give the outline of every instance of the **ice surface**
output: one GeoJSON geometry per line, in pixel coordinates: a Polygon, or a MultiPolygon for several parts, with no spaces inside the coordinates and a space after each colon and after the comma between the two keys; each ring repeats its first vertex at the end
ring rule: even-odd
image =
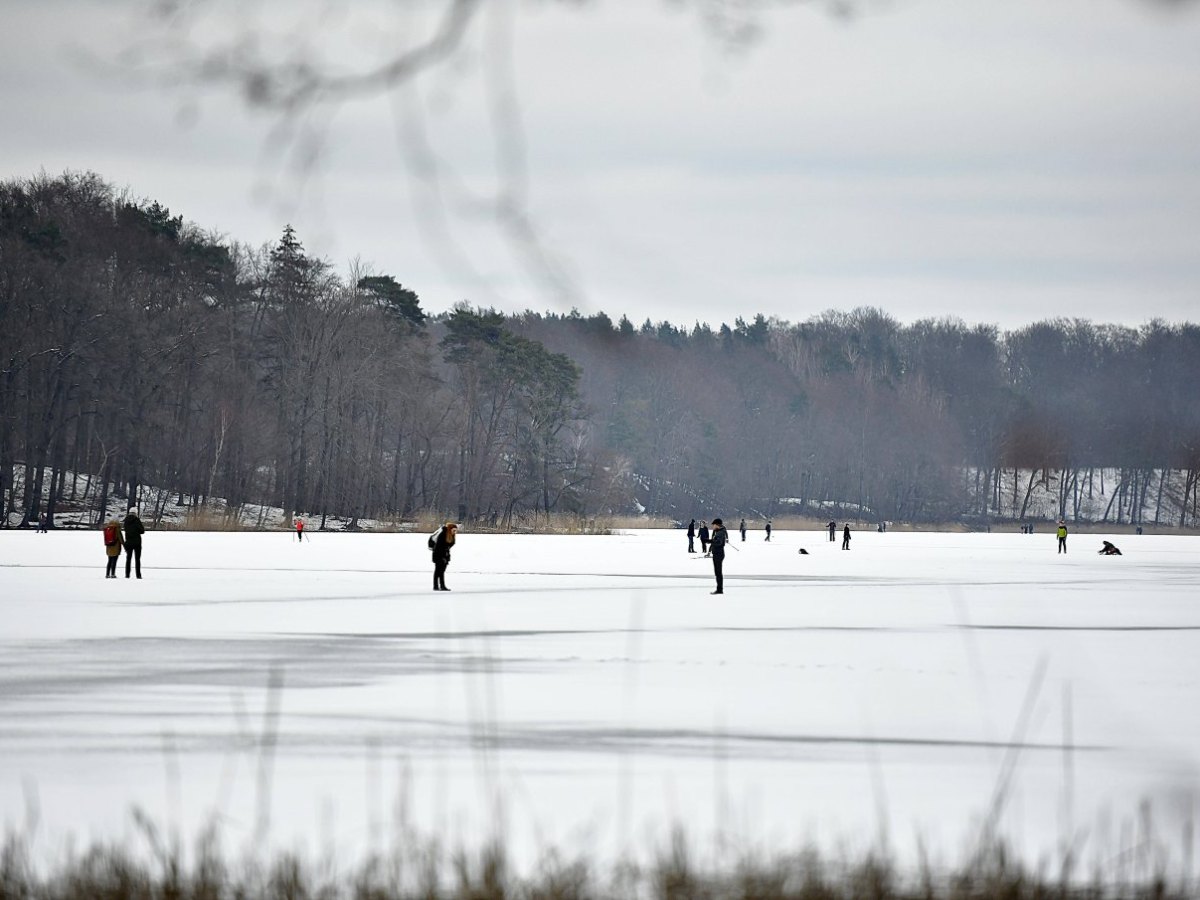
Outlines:
{"type": "Polygon", "coordinates": [[[0,820],[10,829],[33,832],[40,847],[129,835],[131,806],[188,838],[209,822],[239,848],[263,834],[275,846],[352,854],[389,847],[405,823],[453,842],[476,843],[500,831],[521,860],[550,845],[605,855],[642,847],[679,822],[697,839],[734,847],[779,848],[810,840],[832,848],[870,846],[883,834],[900,857],[911,857],[919,840],[951,862],[968,848],[1000,790],[999,826],[1030,859],[1057,859],[1064,840],[1086,840],[1084,858],[1110,856],[1144,800],[1177,860],[1200,780],[1200,541],[1185,536],[1071,535],[1068,555],[1056,555],[1054,535],[856,532],[849,553],[821,532],[736,535],[726,562],[726,594],[713,597],[711,562],[688,553],[682,531],[635,531],[607,537],[479,535],[461,532],[443,594],[434,592],[425,535],[315,534],[302,545],[285,533],[147,533],[141,580],[105,580],[101,533],[0,532],[0,820]],[[1095,555],[1105,536],[1125,550],[1121,558],[1095,555]]]}

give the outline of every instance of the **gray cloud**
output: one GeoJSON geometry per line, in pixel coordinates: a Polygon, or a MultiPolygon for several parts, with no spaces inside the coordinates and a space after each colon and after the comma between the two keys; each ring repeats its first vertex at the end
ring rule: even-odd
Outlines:
{"type": "MultiPolygon", "coordinates": [[[[874,304],[905,320],[947,314],[1010,326],[1056,314],[1138,324],[1151,316],[1194,319],[1200,271],[1200,75],[1200,17],[1189,8],[1170,13],[1122,0],[969,4],[923,0],[845,23],[809,6],[773,11],[759,45],[731,57],[681,10],[659,4],[538,4],[520,7],[513,50],[531,179],[530,205],[548,248],[568,261],[592,309],[651,319],[727,321],[759,311],[797,320],[826,308],[874,304]]],[[[233,93],[149,90],[80,64],[80,48],[104,57],[129,42],[133,9],[62,0],[38,5],[8,4],[0,37],[0,97],[9,127],[0,148],[0,169],[6,177],[86,167],[251,244],[274,239],[287,218],[312,250],[339,264],[357,254],[414,287],[434,310],[462,300],[545,309],[552,301],[520,264],[475,201],[502,186],[481,84],[488,76],[481,45],[472,41],[448,69],[421,85],[431,140],[463,191],[449,194],[448,221],[483,279],[441,266],[412,210],[415,186],[400,163],[393,104],[383,100],[346,104],[331,121],[326,156],[317,176],[299,184],[284,171],[285,160],[263,152],[268,122],[247,112],[233,93]],[[262,185],[274,186],[275,202],[263,202],[262,185]]],[[[321,21],[360,55],[394,47],[391,31],[349,16],[321,21]]]]}

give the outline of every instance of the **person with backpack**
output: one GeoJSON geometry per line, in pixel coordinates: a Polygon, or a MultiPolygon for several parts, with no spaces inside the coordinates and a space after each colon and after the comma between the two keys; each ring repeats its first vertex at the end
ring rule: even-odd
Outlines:
{"type": "Polygon", "coordinates": [[[456,540],[457,524],[448,521],[437,533],[429,538],[429,546],[432,552],[432,560],[434,564],[434,590],[447,591],[451,590],[445,585],[445,572],[450,562],[451,556],[451,550],[456,540]]]}
{"type": "Polygon", "coordinates": [[[124,538],[124,544],[126,556],[125,567],[125,578],[131,578],[131,566],[135,565],[137,578],[141,579],[140,559],[142,547],[142,535],[145,529],[135,507],[131,507],[123,522],[124,538]]]}
{"type": "Polygon", "coordinates": [[[103,531],[104,542],[107,557],[106,578],[117,578],[116,571],[117,562],[122,552],[123,542],[120,523],[114,518],[106,522],[103,531]]]}

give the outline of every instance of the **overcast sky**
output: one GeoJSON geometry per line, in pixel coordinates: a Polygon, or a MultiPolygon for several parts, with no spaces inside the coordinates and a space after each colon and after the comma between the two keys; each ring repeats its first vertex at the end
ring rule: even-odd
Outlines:
{"type": "MultiPolygon", "coordinates": [[[[506,309],[569,309],[715,326],[760,312],[796,322],[828,309],[876,306],[905,322],[949,315],[1011,328],[1056,315],[1137,325],[1151,318],[1200,321],[1200,4],[1115,0],[898,0],[844,19],[816,2],[769,8],[755,44],[734,52],[697,11],[722,4],[618,0],[516,3],[511,45],[515,108],[528,170],[527,202],[539,242],[514,246],[488,203],[522,169],[504,166],[486,97],[504,79],[487,40],[509,0],[492,0],[458,53],[407,90],[345,103],[331,117],[320,163],[302,176],[266,141],[271,117],[247,110],[237,91],[225,86],[158,88],[83,59],[82,51],[113,61],[122,49],[165,37],[142,3],[0,0],[0,177],[88,169],[201,225],[253,245],[274,241],[290,221],[308,250],[345,272],[354,256],[418,292],[426,309],[438,312],[461,300],[506,309]],[[436,195],[405,163],[415,122],[443,179],[436,195]],[[542,254],[565,278],[549,285],[528,259],[542,254]]],[[[268,21],[288,52],[303,48],[344,71],[418,41],[433,19],[336,13],[340,4],[204,1],[190,37],[208,48],[268,21]]]]}

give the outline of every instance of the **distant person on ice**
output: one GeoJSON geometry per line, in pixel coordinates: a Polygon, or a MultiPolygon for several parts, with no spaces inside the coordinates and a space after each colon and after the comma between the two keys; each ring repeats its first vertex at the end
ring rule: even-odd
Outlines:
{"type": "Polygon", "coordinates": [[[694,518],[690,520],[687,531],[688,545],[688,553],[694,553],[694,540],[696,532],[696,522],[694,518]]]}
{"type": "Polygon", "coordinates": [[[117,578],[116,571],[117,563],[122,551],[123,542],[120,523],[114,518],[106,522],[103,531],[107,559],[106,568],[106,578],[117,578]]]}
{"type": "Polygon", "coordinates": [[[699,537],[702,547],[702,551],[706,556],[709,551],[710,532],[706,522],[701,521],[699,529],[699,537]]]}
{"type": "Polygon", "coordinates": [[[1058,521],[1057,534],[1058,553],[1062,554],[1067,552],[1067,538],[1068,532],[1064,520],[1061,519],[1058,521]]]}
{"type": "Polygon", "coordinates": [[[741,539],[744,543],[746,540],[747,528],[745,519],[742,517],[739,528],[741,536],[741,539]]]}
{"type": "Polygon", "coordinates": [[[772,525],[770,520],[768,520],[765,525],[765,541],[770,541],[771,539],[772,525]]]}
{"type": "Polygon", "coordinates": [[[131,564],[135,564],[137,578],[141,579],[140,559],[142,546],[142,536],[146,530],[135,508],[130,508],[124,520],[124,532],[126,557],[125,568],[125,578],[129,578],[131,574],[131,564]]]}
{"type": "Polygon", "coordinates": [[[300,518],[295,519],[295,528],[298,542],[303,540],[304,521],[300,518]]]}
{"type": "Polygon", "coordinates": [[[1101,555],[1122,555],[1121,550],[1109,541],[1105,540],[1104,539],[1102,548],[1097,552],[1101,555]]]}
{"type": "Polygon", "coordinates": [[[843,534],[842,549],[847,551],[850,547],[851,533],[848,523],[844,527],[843,534]]]}
{"type": "Polygon", "coordinates": [[[827,525],[829,537],[830,542],[836,542],[836,522],[832,520],[827,525]]]}
{"type": "Polygon", "coordinates": [[[714,518],[713,523],[713,531],[711,541],[711,554],[713,561],[714,571],[716,582],[716,589],[712,594],[723,594],[723,562],[728,535],[727,531],[723,526],[722,518],[714,518]]]}
{"type": "Polygon", "coordinates": [[[447,591],[451,590],[445,585],[445,572],[450,562],[451,556],[451,549],[455,543],[457,526],[454,522],[447,522],[438,532],[435,538],[432,554],[432,558],[434,565],[434,590],[447,591]]]}

